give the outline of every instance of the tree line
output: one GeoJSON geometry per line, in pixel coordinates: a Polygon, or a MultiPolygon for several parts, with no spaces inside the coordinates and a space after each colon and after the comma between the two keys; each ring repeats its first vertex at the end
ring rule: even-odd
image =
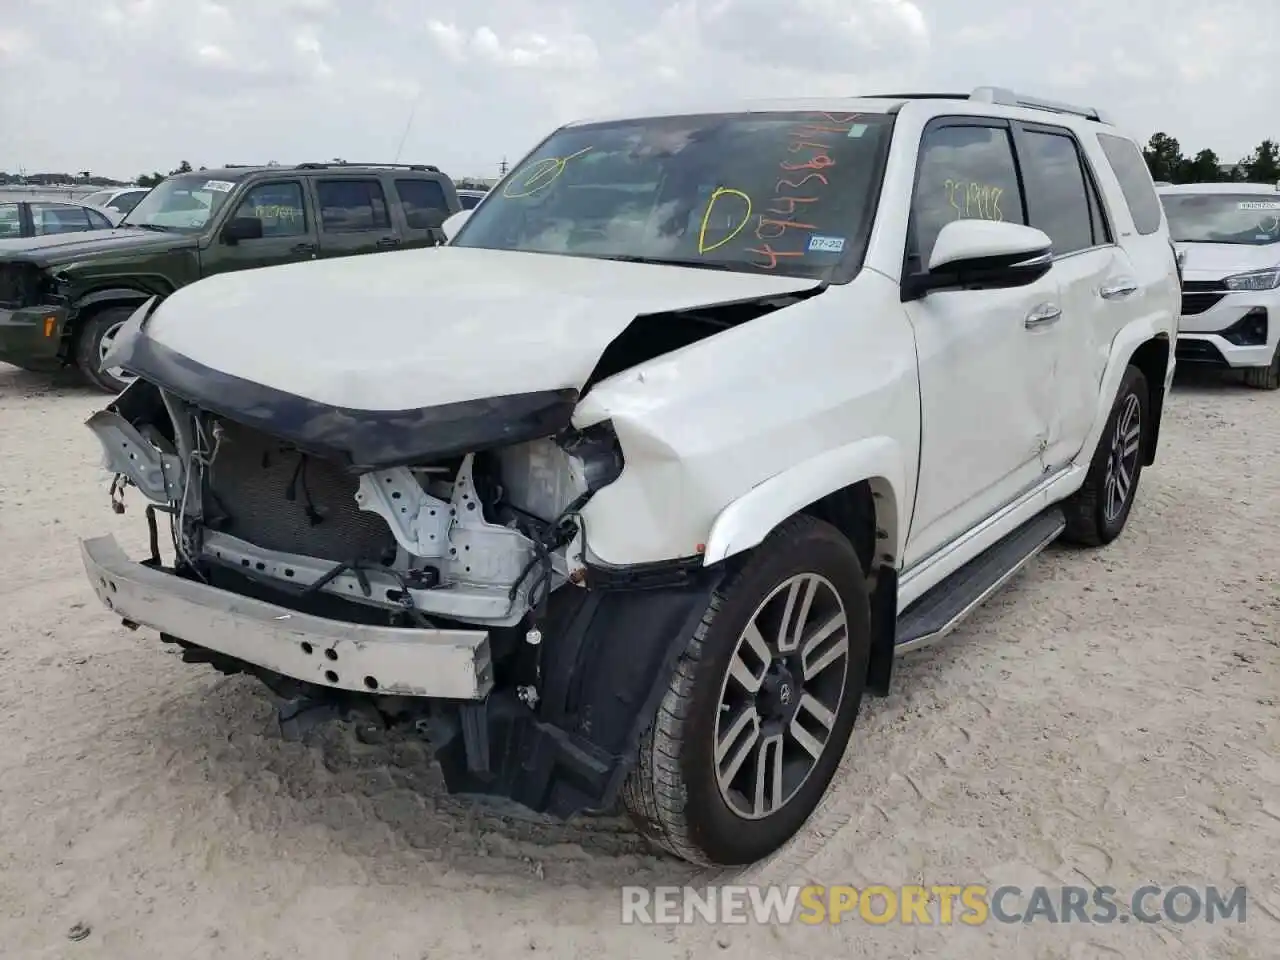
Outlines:
{"type": "Polygon", "coordinates": [[[1265,139],[1248,155],[1235,164],[1224,163],[1213,149],[1202,149],[1192,156],[1185,155],[1178,140],[1163,132],[1156,132],[1142,151],[1154,181],[1171,183],[1242,182],[1280,184],[1280,147],[1275,140],[1265,139]]]}

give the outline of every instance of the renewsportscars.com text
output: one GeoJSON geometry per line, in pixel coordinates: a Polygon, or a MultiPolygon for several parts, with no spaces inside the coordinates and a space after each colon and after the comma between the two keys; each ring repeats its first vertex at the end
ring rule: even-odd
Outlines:
{"type": "Polygon", "coordinates": [[[766,887],[739,885],[708,887],[623,887],[621,922],[629,924],[751,923],[770,924],[834,924],[852,921],[873,924],[965,925],[1050,923],[1063,924],[1245,922],[1248,891],[1243,887],[1231,888],[1145,885],[1126,895],[1109,886],[1020,887],[1008,885],[995,887],[971,885],[819,886],[766,887]]]}

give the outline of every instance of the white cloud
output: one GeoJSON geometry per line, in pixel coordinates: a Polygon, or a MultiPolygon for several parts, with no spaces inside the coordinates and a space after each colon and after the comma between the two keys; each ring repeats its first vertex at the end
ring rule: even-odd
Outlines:
{"type": "Polygon", "coordinates": [[[718,0],[502,0],[465,4],[458,0],[97,0],[26,0],[6,5],[0,33],[0,169],[85,169],[121,176],[177,165],[334,157],[391,158],[412,110],[414,119],[401,159],[437,163],[458,174],[493,173],[502,157],[514,162],[558,122],[615,110],[759,96],[837,95],[900,89],[963,90],[992,83],[1105,107],[1140,138],[1162,128],[1192,150],[1207,146],[1233,161],[1265,137],[1280,137],[1280,111],[1270,93],[1280,86],[1274,48],[1280,29],[1278,0],[1125,0],[1064,0],[1050,5],[1016,0],[718,0]],[[47,118],[71,113],[76,124],[50,124],[47,118]]]}

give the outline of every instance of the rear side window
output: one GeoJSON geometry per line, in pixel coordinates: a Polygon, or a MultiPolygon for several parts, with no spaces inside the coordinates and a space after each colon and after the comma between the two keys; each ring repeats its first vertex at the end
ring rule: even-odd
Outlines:
{"type": "Polygon", "coordinates": [[[1095,235],[1095,219],[1090,198],[1091,185],[1085,173],[1075,141],[1069,135],[1037,130],[1024,129],[1020,137],[1030,225],[1044,231],[1052,241],[1054,254],[1061,255],[1087,249],[1106,242],[1105,233],[1095,235]]]}
{"type": "Polygon", "coordinates": [[[1098,139],[1110,165],[1117,178],[1139,234],[1148,235],[1155,233],[1159,228],[1161,220],[1161,207],[1146,163],[1136,144],[1126,138],[1107,134],[1098,134],[1098,139]]]}
{"type": "Polygon", "coordinates": [[[0,203],[0,239],[16,238],[21,236],[21,228],[20,209],[18,203],[0,203]]]}
{"type": "Polygon", "coordinates": [[[448,204],[441,184],[435,180],[421,179],[396,179],[395,186],[407,224],[412,229],[429,229],[438,227],[449,214],[448,204]]]}
{"type": "Polygon", "coordinates": [[[32,203],[30,206],[35,236],[41,236],[84,231],[90,228],[86,210],[82,207],[65,204],[32,203]]]}
{"type": "Polygon", "coordinates": [[[316,183],[317,196],[321,212],[322,229],[329,233],[357,232],[391,228],[384,191],[379,180],[345,180],[321,180],[316,183]]]}
{"type": "Polygon", "coordinates": [[[972,218],[1026,224],[1025,216],[1009,130],[1000,127],[957,124],[933,127],[926,131],[921,143],[917,186],[912,208],[912,257],[927,262],[942,226],[954,220],[972,218]]]}

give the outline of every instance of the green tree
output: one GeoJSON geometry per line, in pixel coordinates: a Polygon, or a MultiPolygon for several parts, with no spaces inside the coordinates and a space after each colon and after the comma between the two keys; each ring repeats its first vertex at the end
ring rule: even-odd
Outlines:
{"type": "Polygon", "coordinates": [[[189,161],[183,160],[175,170],[170,171],[170,175],[178,175],[192,172],[193,168],[189,161]]]}
{"type": "Polygon", "coordinates": [[[1275,140],[1267,139],[1261,142],[1252,155],[1240,161],[1246,178],[1248,182],[1276,184],[1280,182],[1280,147],[1275,140]]]}
{"type": "Polygon", "coordinates": [[[1153,179],[1157,181],[1174,182],[1185,162],[1179,142],[1161,131],[1153,134],[1143,152],[1145,158],[1153,179]]]}
{"type": "Polygon", "coordinates": [[[165,179],[164,175],[157,171],[150,174],[142,174],[137,177],[135,182],[140,186],[147,187],[153,187],[165,179]]]}
{"type": "Polygon", "coordinates": [[[1210,183],[1223,181],[1224,177],[1219,156],[1212,149],[1203,149],[1196,154],[1194,158],[1184,161],[1177,178],[1172,182],[1185,183],[1210,183]]]}

